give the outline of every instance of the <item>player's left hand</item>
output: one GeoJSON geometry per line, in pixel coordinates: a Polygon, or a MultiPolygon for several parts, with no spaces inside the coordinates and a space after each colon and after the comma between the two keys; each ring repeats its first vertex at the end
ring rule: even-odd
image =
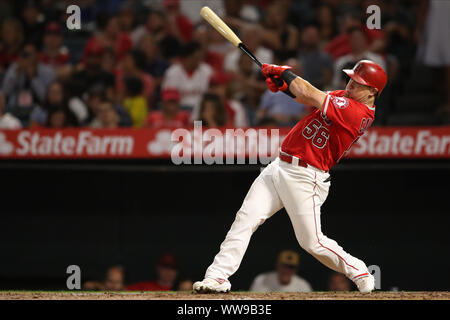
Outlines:
{"type": "Polygon", "coordinates": [[[292,69],[292,67],[288,66],[282,66],[271,64],[263,64],[261,68],[261,71],[263,75],[267,78],[273,76],[281,77],[281,76],[284,71],[292,69]]]}

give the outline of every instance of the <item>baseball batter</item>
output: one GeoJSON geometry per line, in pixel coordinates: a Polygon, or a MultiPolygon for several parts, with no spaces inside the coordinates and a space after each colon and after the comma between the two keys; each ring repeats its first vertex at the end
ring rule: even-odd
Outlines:
{"type": "Polygon", "coordinates": [[[330,269],[342,273],[354,282],[361,293],[368,293],[374,290],[375,280],[368,270],[364,262],[348,253],[335,241],[325,236],[321,230],[321,222],[320,209],[327,197],[330,185],[329,171],[342,157],[372,123],[375,115],[374,100],[382,91],[387,81],[386,73],[380,66],[370,60],[360,60],[353,69],[343,70],[350,78],[345,90],[322,92],[300,77],[290,71],[291,67],[264,64],[261,69],[269,89],[274,92],[283,91],[301,103],[314,106],[315,110],[296,124],[284,139],[279,156],[265,168],[253,183],[240,208],[233,223],[214,260],[207,270],[203,281],[196,282],[193,286],[194,291],[200,293],[228,292],[231,288],[228,278],[236,272],[239,267],[252,235],[261,224],[282,208],[286,209],[295,231],[296,237],[301,247],[330,269]],[[276,78],[277,84],[270,78],[276,78]]]}

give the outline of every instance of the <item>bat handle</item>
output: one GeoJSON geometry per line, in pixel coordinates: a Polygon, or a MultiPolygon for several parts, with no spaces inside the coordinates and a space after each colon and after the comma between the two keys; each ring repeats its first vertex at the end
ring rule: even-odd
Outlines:
{"type": "MultiPolygon", "coordinates": [[[[261,68],[262,68],[262,64],[250,51],[242,42],[240,44],[239,42],[238,48],[244,52],[246,54],[261,68]]],[[[270,76],[270,77],[275,84],[279,87],[281,87],[283,84],[283,80],[279,79],[280,78],[275,78],[272,76],[270,76]]]]}

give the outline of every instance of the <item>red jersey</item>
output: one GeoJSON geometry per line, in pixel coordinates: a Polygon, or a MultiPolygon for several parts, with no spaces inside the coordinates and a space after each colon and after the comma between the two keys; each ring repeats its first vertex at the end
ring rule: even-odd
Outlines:
{"type": "Polygon", "coordinates": [[[337,163],[364,132],[372,124],[375,114],[375,107],[370,107],[365,104],[343,96],[346,91],[343,90],[329,92],[326,97],[323,106],[323,112],[317,109],[298,122],[291,130],[285,138],[280,149],[285,153],[299,158],[311,165],[322,170],[327,171],[337,163]]]}

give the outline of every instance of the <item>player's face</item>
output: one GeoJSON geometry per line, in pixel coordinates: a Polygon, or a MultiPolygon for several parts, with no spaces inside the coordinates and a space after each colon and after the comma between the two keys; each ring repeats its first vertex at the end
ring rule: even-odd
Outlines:
{"type": "Polygon", "coordinates": [[[344,96],[352,99],[358,101],[367,101],[368,98],[372,95],[374,95],[374,92],[372,88],[361,84],[357,82],[352,79],[350,79],[345,89],[345,93],[344,96]]]}

